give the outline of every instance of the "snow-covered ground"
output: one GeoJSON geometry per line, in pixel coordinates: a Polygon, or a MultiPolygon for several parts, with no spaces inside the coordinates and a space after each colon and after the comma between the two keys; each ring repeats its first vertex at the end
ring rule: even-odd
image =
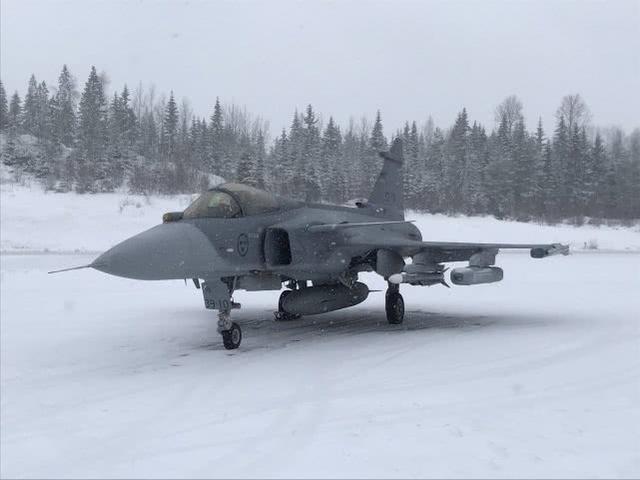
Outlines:
{"type": "MultiPolygon", "coordinates": [[[[137,282],[83,270],[48,277],[46,270],[88,262],[92,255],[1,255],[0,366],[1,379],[0,468],[1,477],[452,477],[640,477],[640,256],[629,253],[556,257],[535,261],[523,255],[505,255],[498,259],[506,274],[503,283],[470,287],[403,287],[408,311],[404,326],[388,326],[383,315],[383,293],[374,294],[358,307],[288,323],[273,323],[272,315],[278,292],[236,294],[244,308],[233,313],[244,329],[243,346],[235,352],[225,351],[215,330],[215,314],[203,308],[200,292],[180,282],[137,282]]],[[[374,275],[363,276],[372,289],[384,287],[374,275]]]]}
{"type": "MultiPolygon", "coordinates": [[[[190,195],[144,197],[139,195],[113,194],[79,195],[72,193],[46,193],[40,188],[28,188],[5,183],[0,186],[0,215],[2,226],[0,233],[0,252],[99,252],[107,249],[124,239],[160,223],[162,214],[168,211],[183,210],[191,200],[190,195]]],[[[575,227],[567,225],[546,226],[530,223],[497,220],[491,217],[449,217],[442,215],[428,215],[409,212],[406,218],[415,220],[426,240],[505,242],[560,242],[570,244],[574,251],[583,250],[587,247],[594,247],[601,251],[631,251],[640,252],[640,223],[633,227],[599,227],[591,226],[575,227]]]]}
{"type": "MultiPolygon", "coordinates": [[[[497,263],[505,269],[505,280],[498,284],[469,287],[403,287],[408,313],[403,326],[389,326],[384,317],[382,292],[357,307],[288,323],[273,322],[278,292],[236,293],[244,308],[233,314],[245,332],[240,350],[226,352],[216,331],[215,313],[205,310],[198,290],[181,282],[137,282],[85,270],[50,276],[48,270],[89,263],[99,253],[127,237],[159,223],[163,212],[183,209],[191,199],[188,195],[150,198],[120,194],[89,195],[57,194],[5,183],[0,186],[0,445],[0,478],[13,477],[636,477],[640,476],[640,253],[640,228],[544,226],[484,218],[452,218],[436,215],[412,215],[427,240],[570,243],[576,252],[588,244],[608,253],[533,260],[526,255],[500,255],[497,263]],[[48,255],[36,252],[77,253],[48,255]]],[[[374,275],[361,276],[371,289],[384,289],[384,284],[374,275]]]]}

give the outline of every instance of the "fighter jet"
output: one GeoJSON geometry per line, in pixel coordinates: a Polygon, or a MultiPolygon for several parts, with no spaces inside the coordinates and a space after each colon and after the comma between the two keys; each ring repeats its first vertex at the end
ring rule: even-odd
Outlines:
{"type": "Polygon", "coordinates": [[[445,277],[448,262],[468,262],[467,266],[455,268],[450,272],[450,281],[456,285],[473,285],[497,282],[503,279],[503,270],[494,266],[499,249],[529,249],[531,257],[539,258],[568,253],[568,247],[561,244],[466,243],[424,240],[418,228],[405,218],[403,202],[403,157],[401,140],[396,138],[389,152],[381,152],[383,166],[368,200],[345,206],[310,203],[283,198],[244,184],[224,183],[203,193],[183,211],[163,214],[163,223],[126,240],[102,254],[90,264],[78,268],[93,268],[108,274],[134,279],[149,280],[191,279],[196,287],[202,290],[205,308],[218,311],[218,329],[226,349],[236,349],[241,345],[242,333],[240,326],[231,320],[231,312],[241,306],[232,300],[235,291],[281,290],[275,320],[286,321],[354,306],[364,301],[370,293],[368,286],[358,280],[359,273],[372,271],[386,279],[385,312],[389,324],[402,324],[405,310],[400,288],[403,284],[427,286],[441,284],[448,287],[445,277]]]}

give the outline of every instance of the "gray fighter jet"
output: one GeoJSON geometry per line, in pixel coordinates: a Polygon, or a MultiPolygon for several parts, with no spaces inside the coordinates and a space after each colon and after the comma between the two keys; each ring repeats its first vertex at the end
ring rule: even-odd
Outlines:
{"type": "Polygon", "coordinates": [[[497,282],[503,279],[503,270],[494,266],[498,249],[529,249],[532,258],[568,253],[568,247],[560,244],[500,244],[424,241],[418,228],[404,218],[403,197],[403,165],[402,142],[397,138],[389,152],[382,152],[383,167],[368,201],[356,203],[353,207],[306,203],[283,198],[243,184],[225,183],[202,194],[182,212],[173,212],[163,215],[163,223],[118,244],[86,266],[117,276],[143,280],[191,279],[197,288],[201,288],[206,308],[218,311],[218,328],[226,349],[237,349],[242,339],[241,327],[231,320],[231,311],[241,306],[232,299],[234,291],[282,290],[275,315],[277,320],[289,320],[357,305],[366,299],[371,290],[357,278],[360,272],[375,271],[389,283],[385,298],[386,317],[390,324],[401,324],[404,316],[404,302],[399,290],[400,284],[423,285],[446,284],[444,263],[468,261],[468,266],[452,269],[450,281],[458,286],[497,282]]]}

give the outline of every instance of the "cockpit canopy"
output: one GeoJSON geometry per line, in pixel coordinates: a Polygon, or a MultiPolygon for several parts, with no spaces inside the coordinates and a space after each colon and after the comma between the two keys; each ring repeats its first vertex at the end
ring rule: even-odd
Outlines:
{"type": "Polygon", "coordinates": [[[183,213],[183,218],[232,218],[255,215],[271,212],[282,208],[282,202],[276,197],[262,190],[246,185],[234,183],[225,183],[200,195],[183,213]]]}

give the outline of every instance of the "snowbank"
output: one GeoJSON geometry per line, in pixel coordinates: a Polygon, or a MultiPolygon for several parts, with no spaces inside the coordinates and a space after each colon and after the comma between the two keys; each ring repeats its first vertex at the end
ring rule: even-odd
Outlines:
{"type": "MultiPolygon", "coordinates": [[[[96,194],[55,193],[47,192],[36,186],[30,188],[13,184],[5,183],[0,186],[0,216],[1,220],[0,247],[1,252],[99,252],[107,249],[124,239],[161,222],[161,215],[168,211],[182,210],[189,204],[191,196],[187,195],[145,197],[141,195],[129,195],[124,193],[96,194]]],[[[425,240],[501,242],[556,242],[569,243],[574,250],[640,251],[640,224],[630,228],[601,227],[589,226],[576,227],[567,225],[548,226],[531,223],[497,220],[491,217],[449,217],[442,215],[428,215],[409,212],[406,218],[415,220],[425,240]]]]}
{"type": "Polygon", "coordinates": [[[1,221],[0,240],[0,251],[5,252],[97,252],[104,251],[127,237],[160,223],[162,214],[168,211],[183,210],[190,202],[190,195],[144,197],[143,195],[130,195],[122,193],[100,194],[85,194],[44,192],[41,188],[36,187],[30,188],[3,183],[0,187],[0,217],[1,221]]]}

